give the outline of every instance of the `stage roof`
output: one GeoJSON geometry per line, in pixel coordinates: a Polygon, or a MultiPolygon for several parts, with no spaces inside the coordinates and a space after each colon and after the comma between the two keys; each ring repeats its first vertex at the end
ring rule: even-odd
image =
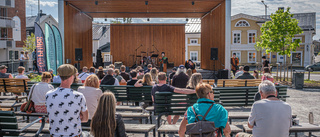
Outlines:
{"type": "Polygon", "coordinates": [[[65,0],[66,4],[69,4],[77,8],[81,11],[87,14],[92,17],[97,18],[117,18],[121,17],[140,18],[150,18],[154,17],[167,18],[199,18],[203,16],[219,5],[219,4],[226,0],[65,0]]]}

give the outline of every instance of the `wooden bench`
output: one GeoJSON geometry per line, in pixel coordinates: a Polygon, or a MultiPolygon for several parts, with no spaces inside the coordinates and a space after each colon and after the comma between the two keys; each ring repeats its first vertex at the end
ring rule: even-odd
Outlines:
{"type": "Polygon", "coordinates": [[[34,137],[38,137],[45,125],[45,117],[39,118],[31,123],[27,123],[22,126],[19,126],[21,125],[17,123],[17,119],[14,112],[10,111],[0,111],[0,136],[19,136],[20,133],[30,133],[28,130],[29,128],[38,122],[40,121],[43,123],[38,123],[38,125],[34,132],[30,132],[32,133],[36,133],[34,137]]]}
{"type": "MultiPolygon", "coordinates": [[[[298,137],[298,133],[301,132],[309,132],[309,137],[313,136],[312,135],[312,132],[320,132],[320,126],[315,125],[307,123],[299,123],[299,125],[295,125],[291,127],[290,128],[289,132],[291,133],[295,133],[295,137],[298,137]]],[[[243,126],[244,132],[251,133],[252,133],[252,129],[249,128],[247,124],[244,124],[243,126]]]]}
{"type": "Polygon", "coordinates": [[[254,87],[259,86],[260,82],[261,84],[261,79],[219,79],[217,82],[217,84],[215,84],[215,80],[213,79],[203,79],[203,83],[207,83],[211,85],[215,85],[215,87],[254,87]]]}
{"type": "MultiPolygon", "coordinates": [[[[213,90],[215,91],[219,91],[219,96],[220,94],[219,100],[222,104],[224,106],[252,106],[252,105],[254,102],[254,97],[255,95],[258,91],[258,87],[214,87],[213,90]]],[[[279,98],[284,101],[286,101],[287,95],[287,86],[276,86],[276,88],[278,92],[278,98],[279,98]]]]}
{"type": "Polygon", "coordinates": [[[19,94],[23,93],[28,89],[27,84],[28,81],[31,81],[28,79],[23,79],[7,78],[0,78],[0,92],[8,93],[19,94]]]}
{"type": "MultiPolygon", "coordinates": [[[[229,124],[232,124],[232,120],[237,119],[246,119],[247,120],[249,118],[250,112],[230,112],[229,110],[228,115],[229,124]]],[[[296,118],[298,116],[296,114],[292,114],[292,118],[296,118]]]]}

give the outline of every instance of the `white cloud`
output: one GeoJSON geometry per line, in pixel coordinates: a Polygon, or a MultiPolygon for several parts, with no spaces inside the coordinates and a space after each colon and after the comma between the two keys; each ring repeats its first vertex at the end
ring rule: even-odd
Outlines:
{"type": "MultiPolygon", "coordinates": [[[[58,4],[57,1],[47,0],[48,1],[40,0],[40,6],[42,6],[46,7],[44,6],[53,7],[58,4]]],[[[31,7],[32,4],[32,7],[38,6],[38,0],[26,0],[26,7],[29,8],[31,7]]]]}

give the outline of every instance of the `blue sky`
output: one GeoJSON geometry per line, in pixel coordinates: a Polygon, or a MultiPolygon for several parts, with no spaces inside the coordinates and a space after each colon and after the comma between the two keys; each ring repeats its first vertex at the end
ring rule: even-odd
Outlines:
{"type": "MultiPolygon", "coordinates": [[[[320,38],[320,0],[264,0],[265,2],[268,6],[268,14],[273,13],[277,10],[278,7],[291,7],[291,12],[294,13],[317,12],[317,31],[317,35],[313,38],[319,40],[320,38]]],[[[251,15],[264,15],[264,7],[262,3],[260,1],[262,0],[232,0],[232,13],[230,14],[234,15],[239,13],[243,13],[251,15]]],[[[41,0],[40,6],[44,13],[49,14],[50,14],[56,19],[58,19],[58,0],[41,0]]],[[[26,0],[26,14],[27,16],[36,15],[38,10],[38,0],[26,0]]],[[[150,23],[157,22],[173,23],[176,22],[185,22],[185,19],[151,19],[150,23]]],[[[146,19],[137,19],[133,21],[136,22],[146,22],[146,19]]]]}

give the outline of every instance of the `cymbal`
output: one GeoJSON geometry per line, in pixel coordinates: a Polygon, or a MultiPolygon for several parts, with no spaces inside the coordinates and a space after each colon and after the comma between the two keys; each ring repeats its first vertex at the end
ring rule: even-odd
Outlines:
{"type": "Polygon", "coordinates": [[[141,53],[147,53],[145,51],[141,51],[141,53]]]}

